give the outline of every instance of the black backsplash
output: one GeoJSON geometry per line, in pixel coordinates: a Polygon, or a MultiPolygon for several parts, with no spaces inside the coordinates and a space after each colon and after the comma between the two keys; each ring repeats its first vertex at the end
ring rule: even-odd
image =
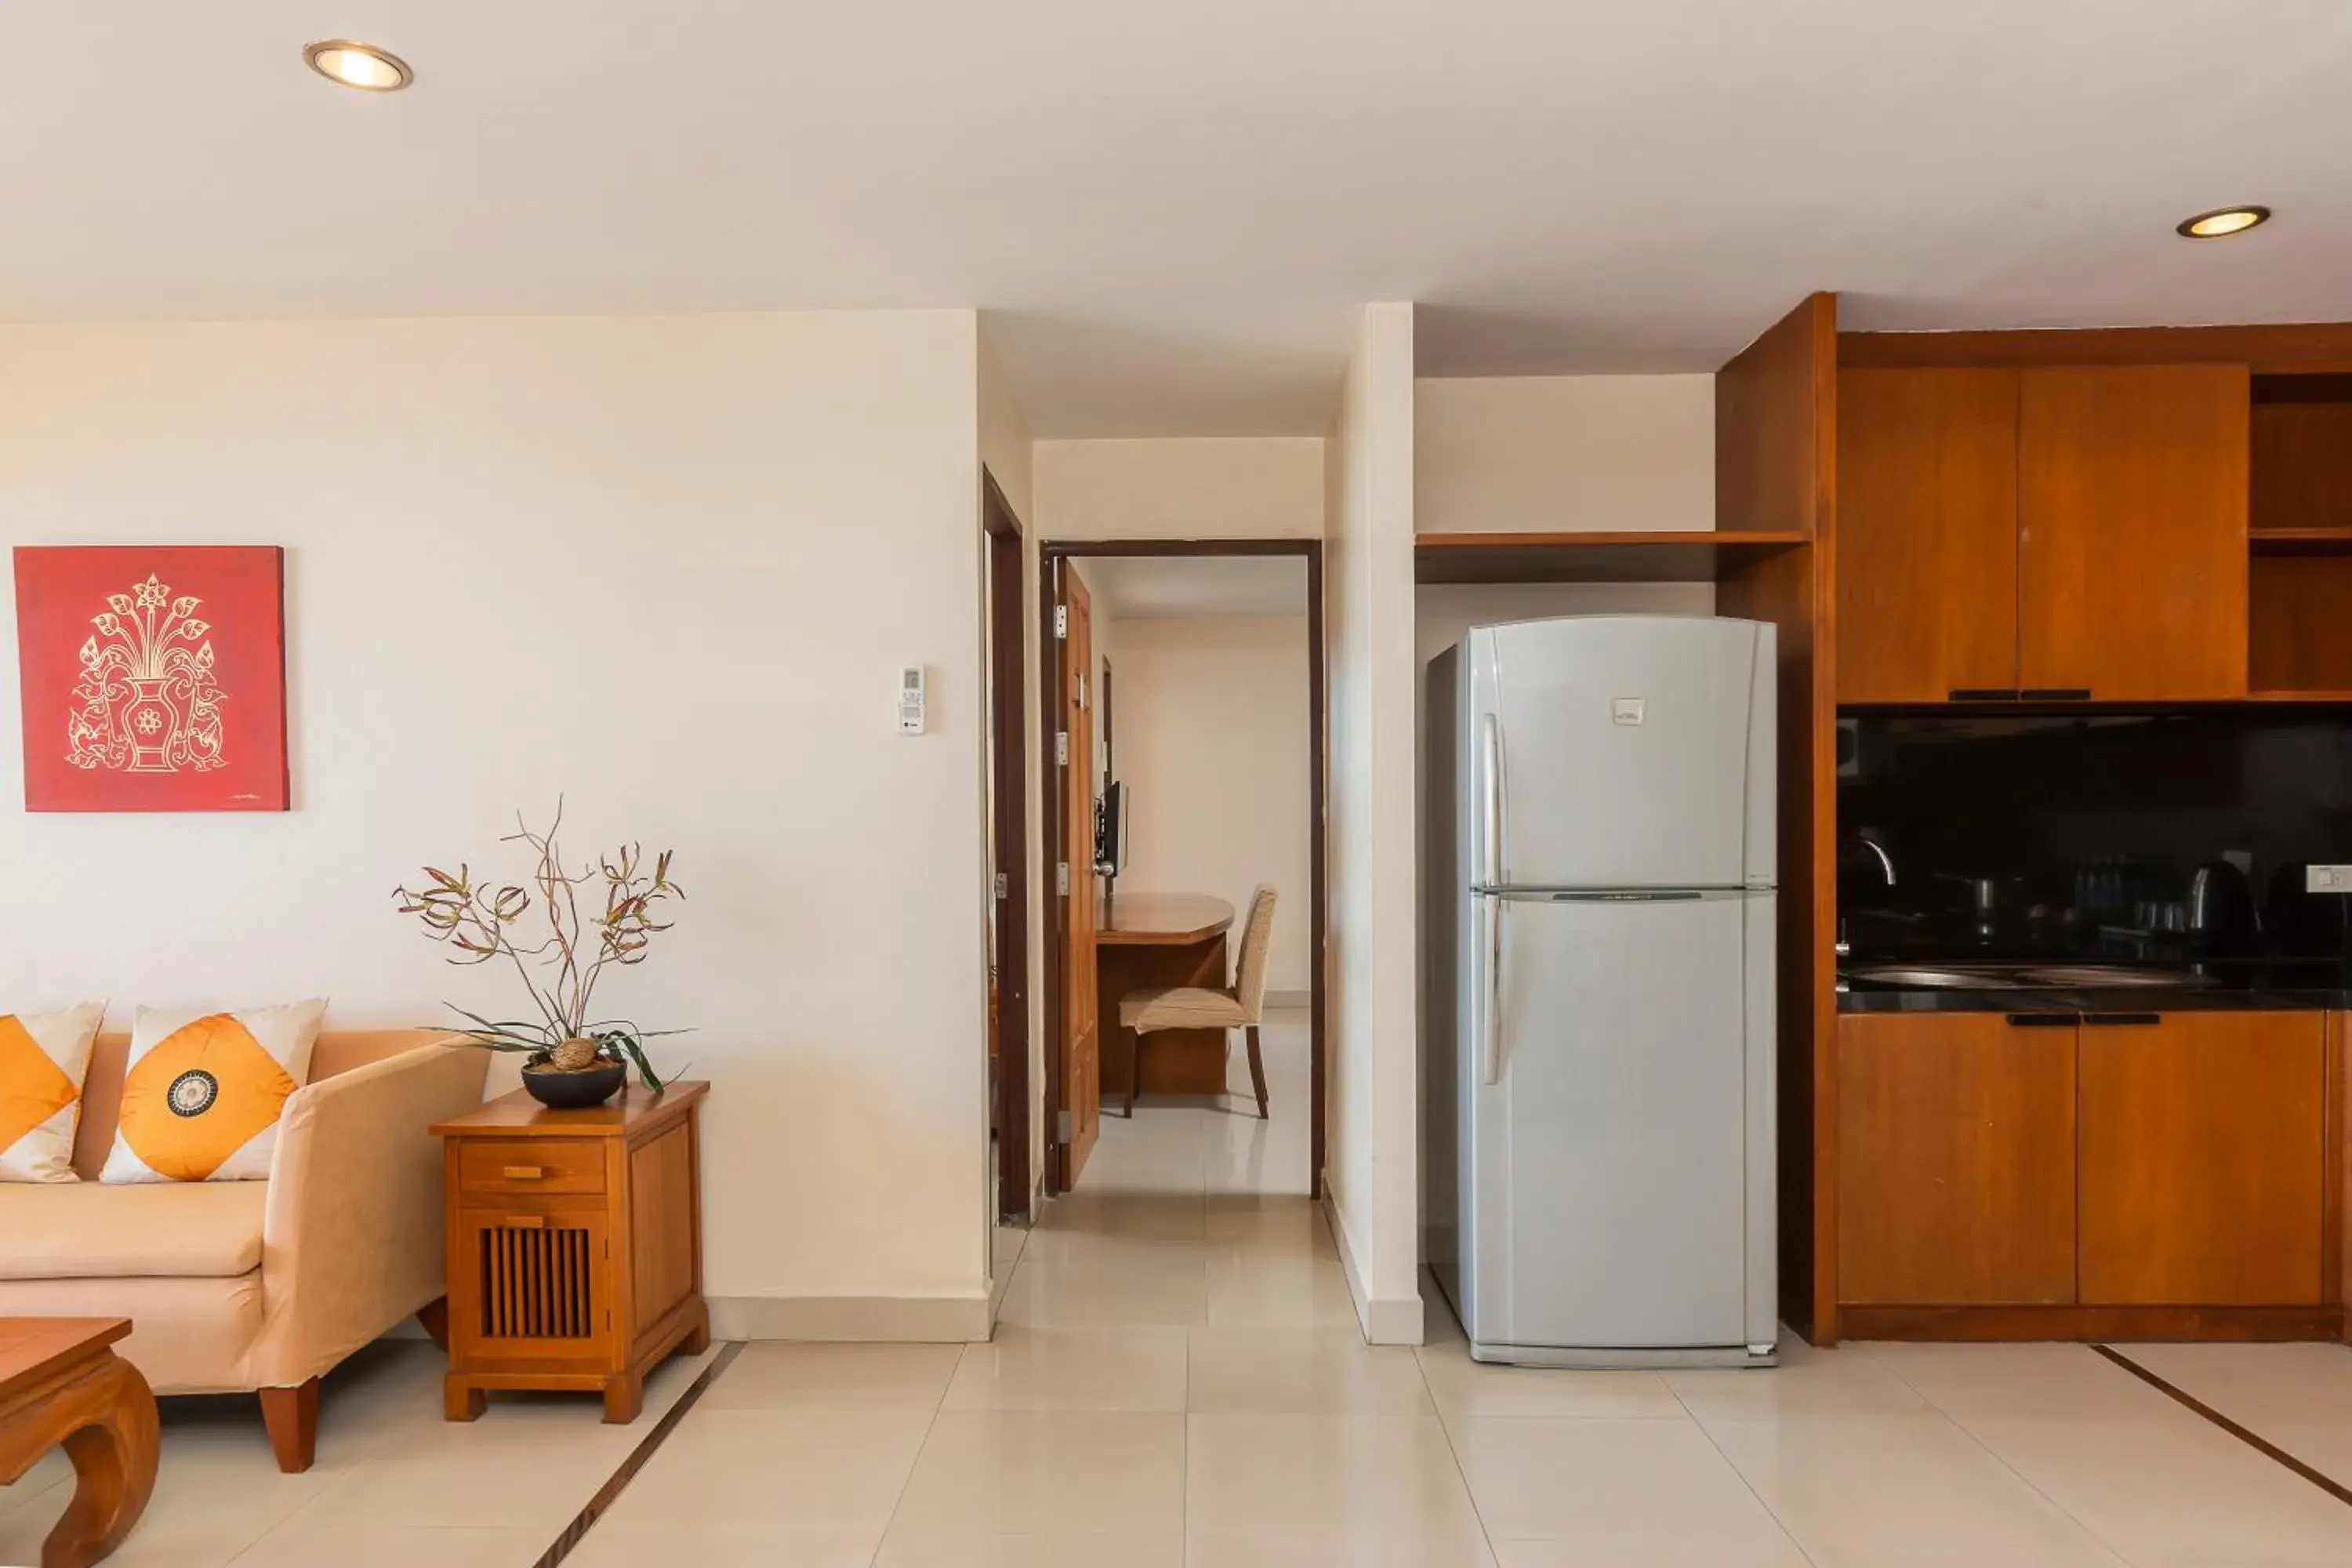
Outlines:
{"type": "Polygon", "coordinates": [[[2249,709],[2157,714],[1876,714],[1843,720],[1839,738],[1840,910],[1855,958],[2093,957],[2147,961],[2244,956],[2347,957],[2347,899],[2303,892],[2305,863],[2352,863],[2352,713],[2249,709]],[[2228,868],[2196,879],[2200,866],[2235,862],[2254,908],[2233,917],[2228,868]],[[1896,873],[1891,889],[1876,856],[1857,840],[1865,834],[1885,848],[1896,873]]]}

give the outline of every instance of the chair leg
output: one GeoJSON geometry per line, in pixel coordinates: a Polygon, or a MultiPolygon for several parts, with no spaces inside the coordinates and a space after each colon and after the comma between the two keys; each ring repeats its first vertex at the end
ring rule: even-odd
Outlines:
{"type": "Polygon", "coordinates": [[[320,1378],[314,1377],[294,1387],[264,1387],[257,1392],[267,1431],[280,1471],[290,1475],[309,1470],[314,1459],[319,1415],[320,1378]]]}
{"type": "Polygon", "coordinates": [[[1268,1095],[1261,1053],[1259,1026],[1253,1025],[1246,1027],[1246,1046],[1249,1067],[1260,1120],[1268,1120],[1268,1095]]]}
{"type": "Polygon", "coordinates": [[[1139,1076],[1140,1037],[1139,1032],[1132,1028],[1121,1028],[1127,1042],[1126,1063],[1126,1079],[1123,1116],[1131,1121],[1133,1115],[1139,1076]]]}

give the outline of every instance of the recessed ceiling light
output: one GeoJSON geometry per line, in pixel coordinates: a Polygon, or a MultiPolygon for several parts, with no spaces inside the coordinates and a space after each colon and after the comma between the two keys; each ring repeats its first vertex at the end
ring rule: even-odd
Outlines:
{"type": "Polygon", "coordinates": [[[321,75],[340,84],[362,90],[383,92],[397,91],[409,86],[415,78],[409,66],[399,58],[376,46],[340,39],[311,43],[302,51],[307,64],[321,75]]]}
{"type": "Polygon", "coordinates": [[[2177,232],[2186,237],[2205,239],[2227,237],[2246,231],[2268,220],[2273,216],[2270,208],[2256,204],[2213,210],[2187,219],[2177,226],[2177,232]]]}

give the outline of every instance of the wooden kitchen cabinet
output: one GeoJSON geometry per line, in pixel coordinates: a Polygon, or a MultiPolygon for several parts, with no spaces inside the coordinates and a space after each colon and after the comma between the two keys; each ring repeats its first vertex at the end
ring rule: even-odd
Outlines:
{"type": "Polygon", "coordinates": [[[2081,1296],[2084,1302],[2119,1305],[2300,1305],[2324,1301],[2325,1016],[2318,1013],[2191,1013],[2084,1016],[2079,1043],[2081,1296]]]}
{"type": "Polygon", "coordinates": [[[1839,1296],[1847,1305],[2062,1305],[2075,1300],[2076,1052],[2072,1016],[2037,1016],[2019,1023],[1999,1013],[1846,1014],[1838,1017],[1839,1296]]]}
{"type": "Polygon", "coordinates": [[[1843,372],[1839,384],[1839,513],[1838,700],[1849,703],[1940,703],[1964,692],[2014,689],[2017,678],[2019,372],[2007,369],[1892,369],[1843,372]]]}
{"type": "Polygon", "coordinates": [[[2030,699],[2037,690],[2113,700],[2224,700],[2246,694],[2250,382],[2244,366],[2200,364],[2032,368],[2021,373],[2019,431],[2018,684],[2030,699]]]}
{"type": "Polygon", "coordinates": [[[1837,700],[1843,703],[1931,703],[1971,700],[2154,701],[2240,699],[2247,693],[2250,380],[2243,365],[2192,365],[1848,370],[1840,375],[1837,700]]]}

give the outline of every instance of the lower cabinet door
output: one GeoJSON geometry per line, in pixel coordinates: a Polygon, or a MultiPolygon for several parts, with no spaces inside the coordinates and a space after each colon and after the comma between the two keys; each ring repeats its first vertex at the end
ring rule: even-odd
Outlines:
{"type": "Polygon", "coordinates": [[[2075,1300],[2075,1033],[2071,1017],[1958,1014],[1843,1015],[1838,1020],[1839,1299],[1855,1306],[2066,1304],[2075,1300]]]}
{"type": "Polygon", "coordinates": [[[2095,1305],[2305,1305],[2322,1301],[2325,1024],[2322,1013],[2207,1013],[2085,1016],[2079,1034],[2081,1300],[2095,1305]]]}

